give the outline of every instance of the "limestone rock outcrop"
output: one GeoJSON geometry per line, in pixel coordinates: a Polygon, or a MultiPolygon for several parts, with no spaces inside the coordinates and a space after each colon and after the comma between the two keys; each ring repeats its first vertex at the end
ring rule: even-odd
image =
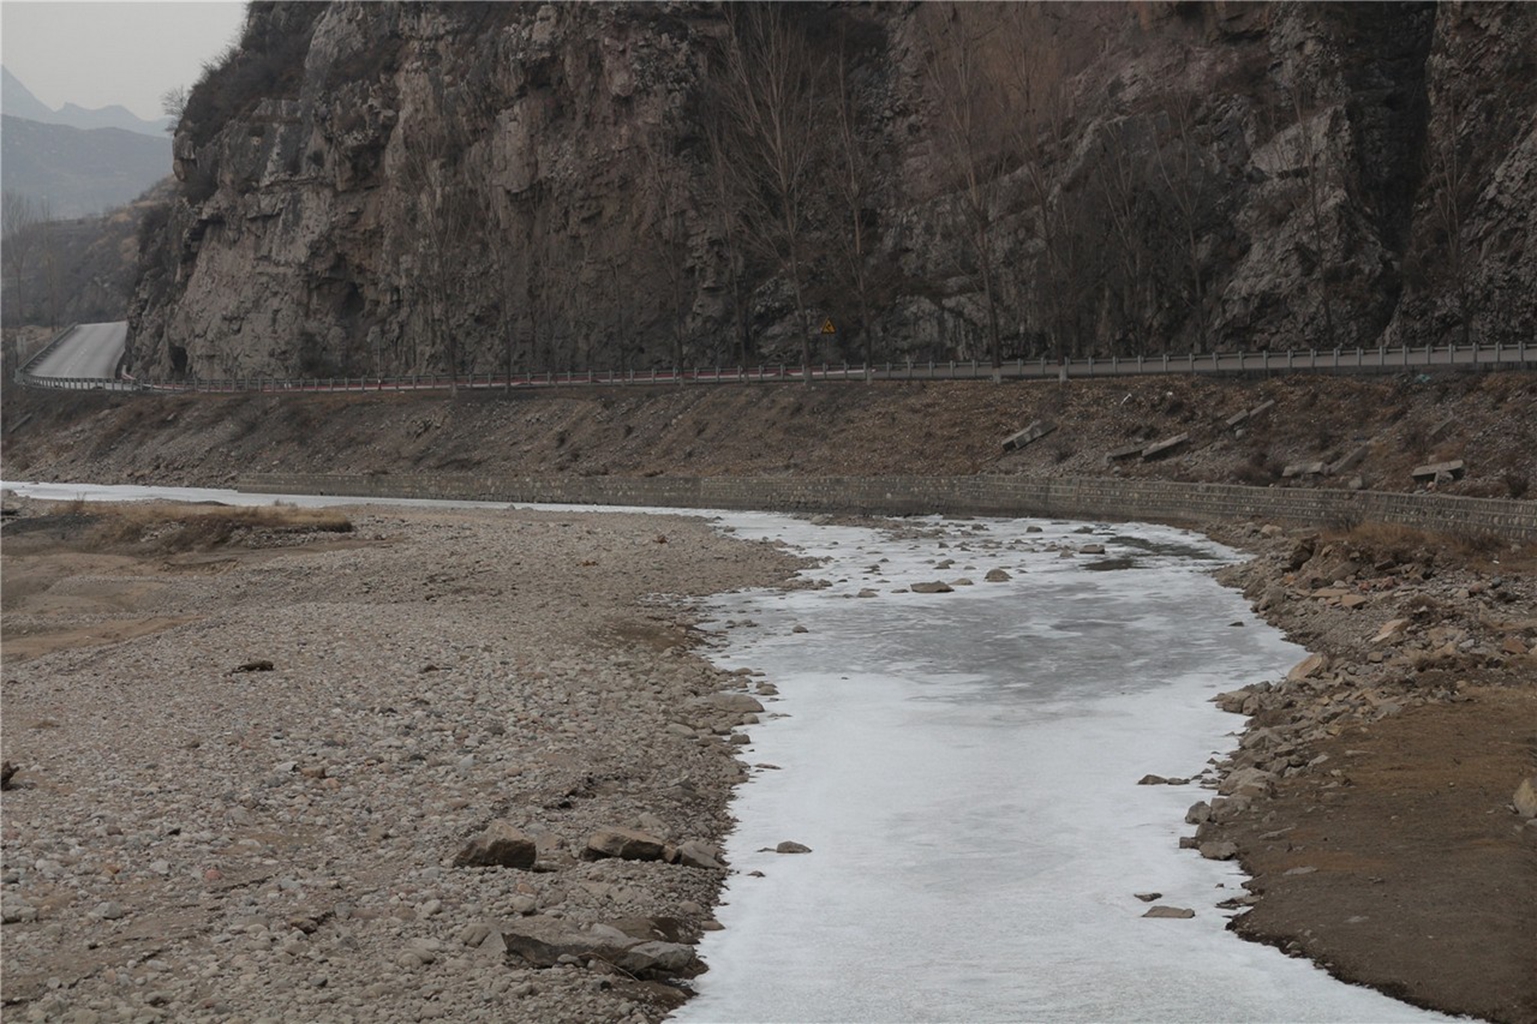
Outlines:
{"type": "Polygon", "coordinates": [[[744,235],[730,177],[753,169],[746,154],[711,155],[742,9],[677,3],[429,5],[253,3],[241,47],[193,90],[173,144],[180,194],[142,239],[141,275],[131,314],[130,368],[136,375],[291,376],[522,372],[798,361],[808,321],[814,359],[988,359],[995,335],[1000,357],[1519,340],[1537,323],[1537,74],[1537,7],[1522,4],[1222,5],[789,5],[787,21],[817,72],[817,120],[795,257],[744,235]],[[990,134],[966,144],[952,129],[954,55],[974,52],[972,105],[990,134]],[[846,94],[854,125],[842,149],[836,115],[846,94]]]}

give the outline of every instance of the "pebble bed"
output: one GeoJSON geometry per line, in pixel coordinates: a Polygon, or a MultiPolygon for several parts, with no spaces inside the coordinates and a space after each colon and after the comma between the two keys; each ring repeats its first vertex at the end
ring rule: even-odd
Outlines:
{"type": "MultiPolygon", "coordinates": [[[[692,652],[690,599],[737,588],[783,583],[801,563],[781,548],[731,539],[697,518],[541,511],[351,510],[357,542],[287,549],[261,557],[121,570],[157,582],[133,606],[133,615],[196,616],[189,624],[119,644],[65,650],[4,667],[3,754],[20,769],[3,802],[4,1016],[19,1021],[658,1021],[681,999],[686,981],[635,978],[595,960],[538,968],[505,953],[496,935],[503,922],[538,913],[581,925],[638,918],[665,919],[688,941],[707,928],[725,871],[656,861],[580,858],[588,836],[608,827],[638,828],[670,842],[717,845],[730,824],[725,802],[749,770],[733,756],[732,729],[753,717],[725,714],[711,693],[748,690],[771,702],[772,688],[713,667],[692,652]],[[498,819],[538,840],[535,869],[453,867],[454,855],[498,819]]],[[[110,586],[77,576],[56,588],[110,586]]]]}

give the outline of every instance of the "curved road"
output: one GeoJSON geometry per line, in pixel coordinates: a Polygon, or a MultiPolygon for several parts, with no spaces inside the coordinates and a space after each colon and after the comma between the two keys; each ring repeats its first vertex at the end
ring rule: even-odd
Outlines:
{"type": "Polygon", "coordinates": [[[113,379],[125,348],[128,326],[126,321],[77,325],[54,343],[50,350],[29,367],[27,372],[36,377],[113,379]]]}

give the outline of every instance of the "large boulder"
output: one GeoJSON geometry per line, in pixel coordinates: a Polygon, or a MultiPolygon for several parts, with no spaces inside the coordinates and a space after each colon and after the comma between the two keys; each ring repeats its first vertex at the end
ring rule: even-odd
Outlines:
{"type": "Polygon", "coordinates": [[[731,713],[759,713],[765,710],[762,704],[754,697],[745,693],[725,691],[710,694],[701,699],[700,703],[715,710],[731,713]]]}
{"type": "Polygon", "coordinates": [[[583,853],[583,859],[590,860],[609,858],[648,861],[663,859],[666,843],[656,836],[638,830],[623,828],[607,828],[590,835],[583,853]]]}
{"type": "Polygon", "coordinates": [[[685,944],[649,939],[636,939],[615,927],[597,924],[583,927],[565,919],[541,914],[502,925],[501,937],[507,951],[539,967],[555,966],[565,955],[581,959],[600,959],[634,975],[673,975],[689,971],[694,963],[693,948],[685,944]]]}
{"type": "Polygon", "coordinates": [[[1291,681],[1298,681],[1322,675],[1330,667],[1330,661],[1327,655],[1319,653],[1312,653],[1298,663],[1288,672],[1287,679],[1291,681]]]}
{"type": "Polygon", "coordinates": [[[696,840],[682,842],[676,849],[677,862],[688,867],[704,869],[720,869],[724,867],[719,849],[696,840]]]}
{"type": "Polygon", "coordinates": [[[537,858],[537,848],[534,840],[504,820],[496,820],[491,823],[482,835],[463,848],[453,860],[456,867],[477,866],[495,866],[528,869],[533,867],[537,858]]]}
{"type": "Polygon", "coordinates": [[[1271,796],[1274,792],[1274,774],[1265,770],[1253,767],[1243,767],[1235,770],[1227,775],[1219,784],[1218,793],[1224,796],[1271,796]]]}
{"type": "Polygon", "coordinates": [[[1513,803],[1518,813],[1525,818],[1537,818],[1537,775],[1525,779],[1520,783],[1513,796],[1513,803]]]}

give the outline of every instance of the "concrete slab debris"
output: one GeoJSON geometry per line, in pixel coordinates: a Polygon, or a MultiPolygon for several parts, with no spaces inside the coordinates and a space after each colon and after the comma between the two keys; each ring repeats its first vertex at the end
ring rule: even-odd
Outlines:
{"type": "Polygon", "coordinates": [[[1330,465],[1328,471],[1330,475],[1339,475],[1360,465],[1370,453],[1370,444],[1363,444],[1352,450],[1330,465]]]}
{"type": "Polygon", "coordinates": [[[1189,441],[1189,433],[1182,433],[1155,443],[1142,450],[1142,457],[1143,461],[1150,461],[1168,455],[1189,441]]]}
{"type": "Polygon", "coordinates": [[[1312,461],[1288,464],[1283,470],[1282,478],[1289,478],[1301,476],[1312,476],[1323,475],[1327,468],[1325,463],[1321,461],[1312,461]]]}
{"type": "Polygon", "coordinates": [[[1012,451],[1023,447],[1051,433],[1057,429],[1057,425],[1051,420],[1036,420],[1023,429],[1005,439],[1001,444],[1005,451],[1012,451]]]}
{"type": "Polygon", "coordinates": [[[1414,480],[1433,481],[1441,474],[1445,473],[1455,480],[1463,477],[1465,473],[1465,465],[1462,459],[1422,465],[1413,469],[1411,474],[1414,480]]]}
{"type": "Polygon", "coordinates": [[[1136,456],[1140,456],[1146,446],[1144,443],[1139,442],[1113,450],[1105,456],[1106,461],[1118,461],[1136,456]]]}

